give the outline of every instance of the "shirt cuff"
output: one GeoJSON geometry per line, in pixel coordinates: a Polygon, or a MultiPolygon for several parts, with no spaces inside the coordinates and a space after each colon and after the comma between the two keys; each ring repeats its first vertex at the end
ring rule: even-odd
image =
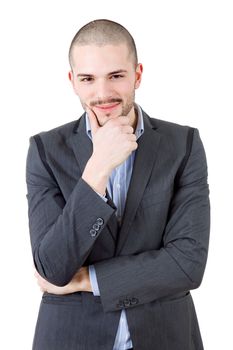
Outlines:
{"type": "Polygon", "coordinates": [[[89,265],[89,273],[90,281],[92,289],[94,296],[100,296],[100,293],[97,280],[96,274],[95,270],[94,265],[89,265]]]}
{"type": "Polygon", "coordinates": [[[106,203],[108,200],[106,197],[106,195],[103,195],[96,191],[95,191],[106,203]]]}

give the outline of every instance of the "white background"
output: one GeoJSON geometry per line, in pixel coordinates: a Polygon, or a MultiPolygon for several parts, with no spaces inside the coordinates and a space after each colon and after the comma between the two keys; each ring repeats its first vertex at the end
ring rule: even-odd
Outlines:
{"type": "Polygon", "coordinates": [[[143,81],[135,99],[150,116],[196,127],[199,129],[206,151],[208,160],[212,210],[212,221],[210,247],[208,263],[202,285],[193,294],[202,334],[206,350],[233,349],[232,296],[232,245],[233,241],[232,216],[232,126],[231,122],[233,115],[232,99],[233,93],[233,20],[232,1],[183,0],[173,1],[83,1],[35,1],[31,0],[11,1],[1,1],[0,16],[0,67],[1,101],[0,105],[1,127],[0,141],[1,181],[1,240],[0,253],[1,301],[0,308],[1,326],[0,349],[30,350],[41,294],[34,279],[28,229],[25,177],[25,164],[29,137],[34,134],[60,125],[78,118],[82,112],[78,99],[74,94],[67,78],[68,66],[67,54],[71,40],[78,29],[88,21],[98,18],[106,18],[114,20],[126,26],[134,37],[137,45],[139,59],[144,65],[143,81]]]}

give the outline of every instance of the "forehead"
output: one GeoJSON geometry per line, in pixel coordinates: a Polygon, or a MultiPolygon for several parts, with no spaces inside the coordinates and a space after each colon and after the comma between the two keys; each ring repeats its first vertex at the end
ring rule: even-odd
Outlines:
{"type": "Polygon", "coordinates": [[[73,65],[75,70],[80,70],[85,73],[93,74],[97,71],[98,72],[108,71],[112,71],[120,69],[130,69],[132,66],[132,59],[129,54],[129,51],[127,45],[123,43],[124,44],[98,46],[93,44],[91,45],[85,45],[83,46],[75,45],[72,51],[72,59],[73,65]]]}

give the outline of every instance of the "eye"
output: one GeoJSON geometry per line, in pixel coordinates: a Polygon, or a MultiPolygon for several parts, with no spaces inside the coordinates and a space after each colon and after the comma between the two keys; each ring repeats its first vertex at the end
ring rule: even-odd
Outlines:
{"type": "Polygon", "coordinates": [[[91,77],[83,77],[85,78],[81,78],[80,81],[83,82],[90,82],[94,79],[91,77]]]}
{"type": "Polygon", "coordinates": [[[125,76],[120,74],[119,74],[115,74],[111,76],[112,81],[113,80],[117,79],[122,78],[125,76]]]}

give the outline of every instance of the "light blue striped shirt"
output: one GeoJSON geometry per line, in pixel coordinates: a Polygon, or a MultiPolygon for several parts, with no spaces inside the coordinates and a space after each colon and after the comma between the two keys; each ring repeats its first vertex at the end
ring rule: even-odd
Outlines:
{"type": "MultiPolygon", "coordinates": [[[[119,222],[121,225],[121,219],[123,214],[129,185],[132,173],[135,155],[135,151],[133,151],[127,159],[121,164],[113,170],[110,176],[107,187],[108,192],[117,208],[116,213],[119,222]]],[[[116,336],[114,345],[113,350],[126,350],[132,348],[133,346],[128,327],[127,319],[125,310],[123,308],[121,315],[116,336]]],[[[142,112],[141,107],[135,103],[135,107],[137,110],[138,118],[135,133],[137,139],[143,134],[144,130],[144,126],[142,112]]],[[[89,268],[90,280],[94,296],[100,296],[100,292],[98,286],[94,265],[90,265],[89,268]]],[[[91,128],[89,120],[86,113],[86,131],[88,136],[92,140],[91,132],[91,128]]]]}

